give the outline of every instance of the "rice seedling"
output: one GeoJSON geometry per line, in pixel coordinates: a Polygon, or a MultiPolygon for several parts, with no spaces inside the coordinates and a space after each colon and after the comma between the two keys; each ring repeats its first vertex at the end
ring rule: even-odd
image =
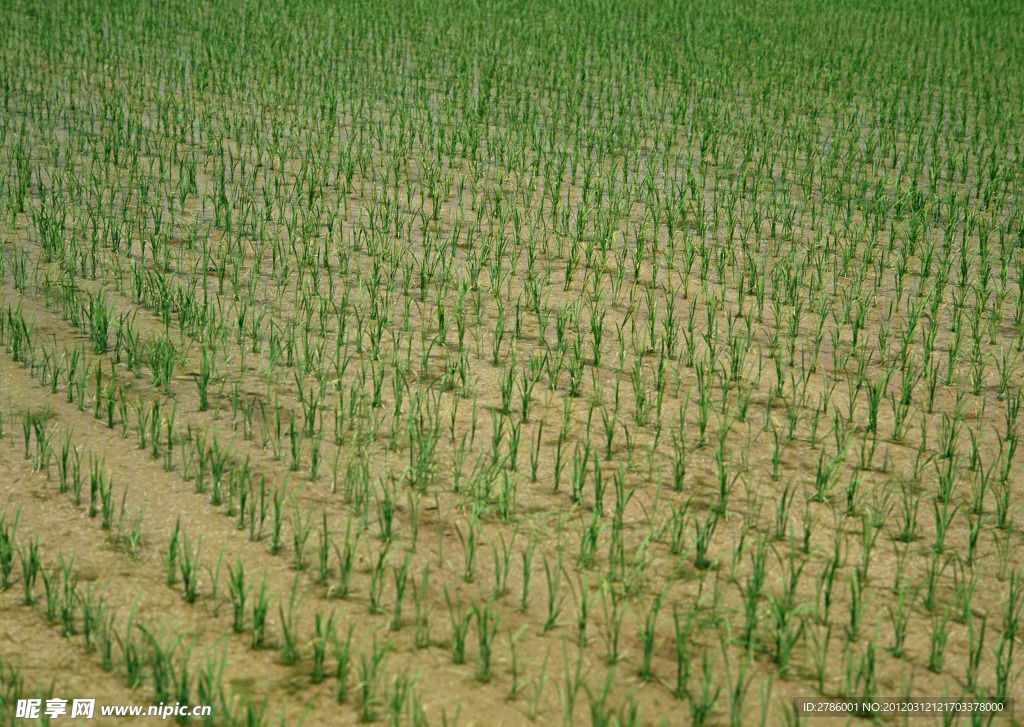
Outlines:
{"type": "Polygon", "coordinates": [[[201,537],[193,547],[187,534],[182,532],[182,537],[178,562],[179,570],[184,590],[184,597],[187,603],[194,603],[198,596],[199,566],[201,543],[201,537]]]}
{"type": "Polygon", "coordinates": [[[266,581],[265,576],[261,581],[259,590],[254,593],[255,597],[252,603],[251,616],[252,614],[252,629],[251,648],[256,649],[264,648],[266,636],[266,617],[273,597],[267,594],[266,589],[266,581]]]}
{"type": "Polygon", "coordinates": [[[332,611],[326,622],[318,611],[315,617],[314,636],[312,641],[313,659],[313,667],[312,682],[318,684],[324,680],[324,669],[327,644],[333,639],[336,622],[336,614],[332,611]]]}
{"type": "Polygon", "coordinates": [[[700,683],[696,689],[688,690],[687,694],[692,722],[696,725],[703,725],[711,715],[718,700],[721,689],[713,680],[713,663],[710,659],[707,650],[701,653],[700,683]]]}
{"type": "Polygon", "coordinates": [[[360,713],[362,721],[369,722],[374,721],[379,697],[379,681],[382,675],[384,666],[393,648],[390,642],[378,643],[375,635],[372,644],[368,653],[364,652],[360,655],[359,670],[359,686],[361,701],[360,713]]]}
{"type": "Polygon", "coordinates": [[[455,664],[461,664],[465,662],[465,645],[472,618],[473,612],[464,612],[461,605],[458,601],[453,605],[449,592],[445,590],[445,598],[448,608],[451,625],[451,637],[452,659],[455,664]]]}
{"type": "Polygon", "coordinates": [[[352,638],[355,625],[351,623],[344,641],[339,640],[337,632],[333,634],[334,652],[336,665],[335,674],[336,681],[335,692],[335,699],[339,704],[347,701],[348,697],[349,675],[352,663],[351,656],[352,638]]]}
{"type": "Polygon", "coordinates": [[[484,608],[473,607],[472,614],[476,620],[479,650],[479,661],[476,673],[477,680],[484,683],[489,682],[493,675],[491,661],[497,631],[501,621],[501,615],[495,612],[494,601],[490,600],[484,608]]]}
{"type": "Polygon", "coordinates": [[[43,569],[40,560],[38,538],[34,538],[18,550],[18,554],[22,567],[21,581],[23,589],[25,606],[35,604],[35,583],[40,573],[43,569]]]}

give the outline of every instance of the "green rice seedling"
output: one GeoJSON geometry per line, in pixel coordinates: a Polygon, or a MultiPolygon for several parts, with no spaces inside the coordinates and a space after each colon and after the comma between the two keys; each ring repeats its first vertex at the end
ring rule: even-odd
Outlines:
{"type": "Polygon", "coordinates": [[[382,484],[380,491],[383,496],[376,498],[376,507],[381,540],[386,543],[390,542],[393,536],[394,524],[394,518],[396,511],[396,492],[394,486],[394,482],[390,488],[387,484],[382,484]]]}
{"type": "MultiPolygon", "coordinates": [[[[854,665],[852,657],[847,666],[846,680],[847,682],[846,693],[849,697],[861,700],[861,704],[869,704],[873,703],[877,695],[876,651],[877,631],[875,637],[869,642],[859,660],[854,665]]],[[[870,708],[862,708],[855,711],[862,716],[869,716],[873,713],[870,708]]],[[[849,655],[853,656],[852,650],[849,655]]]]}
{"type": "Polygon", "coordinates": [[[543,562],[547,586],[547,602],[548,606],[546,618],[542,632],[546,633],[557,625],[557,621],[564,601],[564,594],[560,593],[561,576],[563,568],[561,559],[552,567],[545,553],[543,562]]]}
{"type": "Polygon", "coordinates": [[[618,713],[615,718],[617,722],[625,727],[637,727],[641,724],[642,714],[642,705],[633,698],[631,696],[620,708],[618,713]]]}
{"type": "Polygon", "coordinates": [[[786,727],[805,727],[809,722],[809,717],[808,713],[802,711],[797,701],[785,700],[777,702],[777,710],[781,719],[781,723],[786,727]]]}
{"type": "Polygon", "coordinates": [[[518,654],[518,642],[528,625],[524,624],[514,633],[510,630],[508,631],[511,677],[511,685],[510,690],[506,696],[506,700],[511,701],[515,701],[520,691],[525,687],[528,682],[520,679],[520,670],[518,654]]]}
{"type": "Polygon", "coordinates": [[[154,700],[158,702],[169,701],[174,691],[175,667],[173,657],[181,643],[183,635],[171,636],[166,636],[166,625],[158,636],[141,624],[137,626],[149,646],[145,650],[145,658],[150,667],[151,681],[154,692],[154,700]]]}
{"type": "Polygon", "coordinates": [[[321,527],[318,534],[317,550],[316,548],[318,569],[317,582],[323,586],[328,582],[331,572],[329,559],[331,547],[337,547],[332,543],[331,534],[328,529],[326,511],[321,511],[321,527]]]}
{"type": "Polygon", "coordinates": [[[871,513],[864,513],[861,518],[862,532],[861,542],[862,544],[862,555],[859,572],[866,582],[868,578],[869,568],[875,543],[882,526],[871,513]]]}
{"type": "MultiPolygon", "coordinates": [[[[116,501],[112,493],[113,483],[112,478],[108,477],[100,479],[100,486],[99,490],[101,509],[101,525],[104,530],[110,531],[112,528],[116,501]]],[[[122,498],[122,514],[123,512],[123,506],[127,492],[125,491],[122,498]]]]}
{"type": "Polygon", "coordinates": [[[390,550],[386,543],[380,550],[371,571],[371,579],[369,591],[369,609],[371,614],[379,614],[383,612],[383,608],[381,603],[387,570],[387,564],[390,554],[390,550]]]}
{"type": "Polygon", "coordinates": [[[341,641],[335,632],[333,640],[336,666],[335,673],[336,682],[335,693],[335,698],[338,703],[345,703],[348,698],[348,679],[351,667],[351,647],[355,624],[350,624],[345,640],[341,641]]]}
{"type": "Polygon", "coordinates": [[[812,642],[809,652],[812,671],[815,677],[819,693],[825,693],[825,679],[829,673],[828,654],[831,643],[832,625],[828,623],[825,628],[824,636],[820,641],[814,629],[805,629],[804,633],[809,636],[812,642]]]}
{"type": "Polygon", "coordinates": [[[994,461],[987,469],[981,466],[979,466],[972,488],[969,514],[977,516],[982,514],[984,510],[984,503],[992,482],[992,474],[996,463],[994,461]]]}
{"type": "Polygon", "coordinates": [[[1006,597],[1003,603],[1002,626],[1005,633],[1016,635],[1020,626],[1021,618],[1024,614],[1024,571],[1016,568],[1010,577],[1006,592],[1006,597]]]}
{"type": "Polygon", "coordinates": [[[985,517],[972,517],[970,513],[967,515],[968,523],[968,545],[967,556],[965,560],[968,567],[973,568],[975,564],[975,559],[982,530],[986,521],[985,517]]]}
{"type": "Polygon", "coordinates": [[[993,489],[996,507],[995,524],[998,529],[1007,532],[1011,529],[1013,519],[1010,513],[1011,495],[1011,489],[1009,485],[1009,479],[1005,477],[1000,477],[993,489]]]}
{"type": "Polygon", "coordinates": [[[52,416],[47,404],[40,413],[31,415],[31,422],[35,435],[36,453],[33,459],[33,470],[38,471],[46,471],[49,480],[49,462],[52,451],[52,440],[55,430],[46,428],[47,424],[52,416]]]}
{"type": "MultiPolygon", "coordinates": [[[[511,408],[512,396],[515,383],[515,379],[516,367],[514,362],[510,362],[499,377],[499,381],[501,401],[499,413],[503,415],[510,415],[512,411],[511,408]]],[[[497,360],[497,352],[494,359],[497,360]]]]}
{"type": "Polygon", "coordinates": [[[464,554],[464,559],[463,580],[467,583],[471,583],[475,578],[475,562],[477,551],[479,528],[479,509],[474,505],[467,528],[467,534],[464,536],[461,529],[456,525],[456,532],[462,545],[464,554]]]}
{"type": "Polygon", "coordinates": [[[274,556],[280,552],[281,544],[281,537],[284,521],[283,508],[287,489],[286,485],[274,490],[270,501],[272,519],[271,524],[271,537],[268,546],[268,550],[274,556]]]}
{"type": "Polygon", "coordinates": [[[740,660],[734,681],[731,669],[728,664],[728,657],[725,651],[724,645],[722,645],[723,657],[723,663],[725,667],[729,713],[729,721],[730,727],[739,727],[743,724],[744,710],[748,690],[753,679],[753,675],[750,671],[752,658],[749,651],[740,660]]]}
{"type": "MultiPolygon", "coordinates": [[[[522,422],[512,422],[510,425],[510,430],[508,446],[508,452],[504,460],[512,472],[518,472],[518,454],[522,433],[522,422]]],[[[516,481],[508,476],[508,472],[503,472],[506,488],[510,482],[514,483],[516,481]]],[[[514,497],[510,498],[506,496],[503,501],[507,504],[510,500],[514,504],[514,497]]],[[[505,520],[512,516],[507,513],[502,513],[505,520]]],[[[514,506],[512,512],[514,513],[514,506]]]]}
{"type": "Polygon", "coordinates": [[[665,591],[657,597],[644,617],[643,622],[639,624],[642,649],[642,657],[640,673],[641,679],[645,682],[649,682],[653,677],[651,666],[654,650],[658,615],[664,602],[665,591]]]}
{"type": "Polygon", "coordinates": [[[912,596],[916,593],[917,589],[911,589],[909,585],[904,584],[897,594],[895,608],[890,603],[886,606],[892,625],[894,643],[890,650],[895,658],[903,657],[910,616],[909,607],[912,596]]]}
{"type": "Polygon", "coordinates": [[[251,588],[251,583],[247,586],[245,580],[244,565],[239,555],[235,568],[228,566],[229,577],[228,582],[233,614],[232,629],[234,633],[239,634],[243,632],[244,628],[246,602],[251,588]]]}
{"type": "Polygon", "coordinates": [[[101,493],[109,490],[105,468],[105,459],[99,459],[90,452],[89,462],[90,466],[89,482],[90,484],[90,494],[89,517],[95,517],[100,511],[97,507],[97,500],[101,497],[101,493]]]}
{"type": "Polygon", "coordinates": [[[675,556],[682,554],[685,545],[686,525],[686,521],[690,503],[689,500],[681,506],[670,505],[671,510],[671,514],[668,526],[670,538],[670,544],[669,549],[671,554],[675,556]]]}
{"type": "Polygon", "coordinates": [[[81,608],[82,618],[81,623],[84,646],[88,650],[94,650],[94,637],[96,633],[98,621],[103,604],[97,597],[94,583],[90,584],[83,593],[78,591],[77,599],[81,608]]]}
{"type": "Polygon", "coordinates": [[[948,624],[951,609],[947,608],[941,617],[937,615],[933,616],[931,633],[929,658],[927,668],[937,674],[942,673],[945,657],[945,653],[949,635],[948,624]]]}
{"type": "Polygon", "coordinates": [[[978,687],[978,674],[982,660],[987,620],[986,616],[982,614],[980,630],[975,628],[973,614],[968,618],[968,657],[965,666],[966,687],[970,692],[978,687]]]}
{"type": "Polygon", "coordinates": [[[504,460],[501,455],[502,443],[504,439],[506,417],[497,412],[492,412],[492,438],[491,436],[492,452],[491,458],[493,466],[497,466],[504,460]]]}
{"type": "Polygon", "coordinates": [[[553,490],[557,492],[558,491],[561,478],[561,474],[564,464],[562,460],[562,456],[563,440],[560,436],[557,442],[553,474],[553,490]]]}
{"type": "Polygon", "coordinates": [[[941,502],[948,502],[953,496],[955,492],[957,473],[961,463],[950,458],[945,460],[942,465],[936,462],[938,485],[936,496],[941,502]]]}
{"type": "Polygon", "coordinates": [[[775,515],[775,521],[774,538],[779,539],[784,538],[789,529],[790,517],[790,513],[795,493],[795,487],[794,483],[788,481],[785,486],[779,499],[775,515]]]}
{"type": "Polygon", "coordinates": [[[113,668],[113,645],[117,636],[114,630],[114,615],[107,612],[105,602],[101,601],[96,618],[96,649],[100,656],[101,668],[109,673],[113,668]]]}
{"type": "Polygon", "coordinates": [[[406,589],[408,585],[408,571],[411,560],[411,554],[407,551],[401,567],[392,567],[395,585],[395,605],[393,610],[391,623],[390,627],[392,631],[398,631],[401,627],[401,620],[402,604],[404,600],[406,589]]]}
{"type": "Polygon", "coordinates": [[[347,597],[350,593],[351,576],[355,559],[355,549],[357,545],[358,535],[352,536],[352,521],[350,516],[347,522],[344,542],[340,551],[335,545],[334,549],[338,560],[339,576],[338,584],[332,591],[332,595],[343,598],[347,597]]]}
{"type": "Polygon", "coordinates": [[[336,613],[332,611],[326,622],[319,611],[315,614],[314,627],[314,637],[311,643],[313,655],[313,667],[312,680],[315,685],[323,681],[327,643],[333,640],[336,623],[336,613]]]}
{"type": "Polygon", "coordinates": [[[79,411],[84,411],[85,409],[87,384],[88,382],[89,369],[87,365],[83,365],[81,368],[77,369],[77,376],[74,385],[77,392],[78,402],[78,407],[79,411]]]}
{"type": "Polygon", "coordinates": [[[634,487],[627,489],[624,484],[626,464],[620,464],[620,472],[613,476],[613,482],[615,489],[616,499],[612,522],[611,536],[609,544],[609,571],[617,574],[620,578],[624,577],[626,566],[625,552],[624,529],[625,508],[635,493],[634,487]]]}
{"type": "Polygon", "coordinates": [[[533,390],[541,375],[543,360],[538,354],[530,357],[527,367],[523,368],[517,383],[519,392],[521,423],[526,423],[529,419],[532,402],[533,390]]]}
{"type": "Polygon", "coordinates": [[[506,585],[511,566],[513,553],[513,549],[518,530],[514,531],[510,542],[506,543],[503,536],[499,534],[499,538],[501,545],[501,551],[500,555],[497,547],[493,545],[491,547],[493,559],[495,580],[494,593],[498,596],[504,595],[507,591],[506,585]]]}
{"type": "Polygon", "coordinates": [[[265,696],[261,702],[257,703],[249,695],[242,694],[233,702],[234,706],[231,711],[230,718],[233,723],[243,724],[249,727],[255,725],[264,724],[268,723],[267,709],[269,701],[269,695],[265,696]]]}
{"type": "Polygon", "coordinates": [[[63,437],[62,436],[57,456],[58,480],[58,491],[65,494],[70,488],[70,480],[73,465],[72,460],[78,457],[78,450],[71,447],[71,434],[69,430],[65,430],[63,437]]]}
{"type": "Polygon", "coordinates": [[[61,580],[59,615],[63,636],[71,636],[77,633],[76,614],[80,599],[80,595],[77,588],[78,582],[73,570],[75,559],[74,555],[66,562],[62,553],[59,559],[59,569],[61,580]]]}
{"type": "Polygon", "coordinates": [[[532,446],[529,451],[530,471],[530,479],[531,483],[536,483],[538,478],[538,473],[540,460],[541,440],[543,433],[544,420],[538,422],[536,435],[532,446]]]}
{"type": "Polygon", "coordinates": [[[301,571],[305,569],[306,565],[305,555],[307,542],[312,528],[311,521],[312,513],[308,514],[304,520],[302,517],[302,512],[297,502],[295,501],[293,515],[290,521],[293,536],[294,556],[294,566],[297,571],[301,571]]]}
{"type": "Polygon", "coordinates": [[[676,675],[676,680],[673,693],[677,700],[681,700],[688,695],[688,687],[690,675],[690,668],[691,632],[695,610],[691,608],[687,610],[685,625],[681,621],[678,604],[673,604],[673,619],[675,639],[676,675]]]}
{"type": "Polygon", "coordinates": [[[419,582],[413,581],[412,588],[414,599],[415,617],[414,646],[418,649],[426,648],[430,645],[429,600],[429,565],[426,565],[419,582]]]}
{"type": "Polygon", "coordinates": [[[1013,636],[1004,631],[995,650],[996,663],[995,668],[995,674],[996,682],[993,695],[995,701],[1001,703],[1005,702],[1011,693],[1013,680],[1020,674],[1019,669],[1015,675],[1013,671],[1013,664],[1015,647],[1013,636]]]}
{"type": "Polygon", "coordinates": [[[582,494],[585,483],[588,470],[587,464],[590,453],[588,443],[586,447],[582,451],[582,455],[579,445],[575,450],[571,469],[572,489],[571,495],[573,503],[580,503],[582,500],[582,494]]]}
{"type": "Polygon", "coordinates": [[[846,454],[845,449],[825,463],[825,452],[820,452],[815,477],[814,492],[812,498],[813,502],[824,502],[829,498],[834,485],[835,476],[845,459],[846,454]]]}
{"type": "Polygon", "coordinates": [[[19,506],[12,521],[8,522],[4,513],[0,514],[0,588],[5,591],[11,587],[12,583],[11,578],[14,566],[14,558],[18,550],[16,546],[16,533],[21,512],[19,506]]]}
{"type": "Polygon", "coordinates": [[[868,605],[867,596],[865,590],[864,577],[859,570],[854,570],[848,578],[850,592],[849,621],[847,631],[847,640],[855,643],[860,637],[860,627],[868,605]]]}
{"type": "Polygon", "coordinates": [[[740,473],[732,474],[732,460],[731,453],[727,458],[723,452],[723,447],[720,447],[715,454],[717,470],[718,494],[718,500],[712,508],[720,515],[727,514],[729,498],[737,480],[739,479],[740,473]]]}
{"type": "Polygon", "coordinates": [[[252,629],[251,648],[255,650],[264,648],[266,636],[266,619],[268,611],[274,598],[266,593],[266,580],[265,575],[261,582],[259,590],[255,592],[255,598],[252,603],[252,629]]]}
{"type": "Polygon", "coordinates": [[[55,567],[52,572],[48,571],[45,567],[41,567],[40,572],[43,581],[45,601],[45,615],[47,620],[51,623],[56,623],[58,619],[59,593],[59,587],[58,580],[59,576],[58,569],[55,567]]]}
{"type": "Polygon", "coordinates": [[[703,651],[701,655],[701,680],[696,689],[687,691],[687,696],[690,708],[692,724],[698,727],[706,723],[709,718],[713,713],[722,688],[714,683],[713,670],[714,662],[710,659],[707,651],[703,651]]]}
{"type": "Polygon", "coordinates": [[[940,565],[939,560],[939,554],[933,552],[929,564],[924,585],[925,589],[925,594],[923,598],[923,602],[925,606],[930,612],[935,609],[938,592],[939,579],[944,571],[949,561],[947,560],[940,565]]]}
{"type": "Polygon", "coordinates": [[[35,423],[36,417],[34,413],[27,411],[22,416],[23,431],[25,447],[25,458],[26,460],[30,458],[30,446],[32,439],[32,435],[34,428],[33,424],[35,423]]]}
{"type": "Polygon", "coordinates": [[[163,388],[167,394],[171,394],[170,387],[177,361],[178,355],[177,349],[167,337],[154,338],[149,339],[145,347],[145,355],[153,377],[155,387],[163,388]]]}
{"type": "Polygon", "coordinates": [[[321,456],[322,432],[319,432],[311,438],[310,447],[310,469],[309,480],[314,481],[318,478],[319,468],[321,464],[321,456]]]}
{"type": "Polygon", "coordinates": [[[391,642],[378,643],[375,635],[369,654],[365,652],[360,655],[359,674],[359,687],[361,699],[360,714],[362,722],[371,722],[375,719],[377,707],[379,703],[379,682],[389,655],[393,649],[391,642]]]}
{"type": "Polygon", "coordinates": [[[698,521],[695,515],[693,519],[695,536],[694,548],[695,552],[695,567],[702,571],[711,567],[714,561],[709,558],[709,552],[710,542],[718,523],[719,513],[713,508],[708,510],[707,515],[703,522],[698,521]]]}
{"type": "Polygon", "coordinates": [[[464,613],[460,602],[453,604],[448,590],[445,589],[445,598],[448,608],[451,625],[451,643],[454,664],[463,664],[465,660],[465,644],[473,613],[474,612],[464,613]]]}
{"type": "Polygon", "coordinates": [[[528,604],[532,570],[532,562],[536,547],[536,539],[531,539],[528,545],[521,553],[523,576],[523,584],[520,602],[520,612],[526,612],[528,608],[528,604]]]}
{"type": "MultiPolygon", "coordinates": [[[[582,392],[582,381],[586,362],[584,354],[584,349],[578,337],[574,342],[568,365],[569,379],[569,384],[568,393],[570,397],[577,398],[581,396],[582,392]]],[[[646,419],[646,406],[643,410],[638,408],[638,415],[642,421],[646,419]]]]}
{"type": "Polygon", "coordinates": [[[583,653],[580,649],[574,668],[571,666],[566,639],[562,639],[564,671],[564,687],[562,693],[565,720],[567,724],[572,724],[577,697],[583,685],[582,667],[583,661],[583,653]]]}
{"type": "Polygon", "coordinates": [[[304,439],[304,433],[301,427],[296,426],[296,421],[293,415],[288,425],[288,436],[290,444],[291,462],[288,469],[293,472],[298,471],[301,465],[301,458],[304,439]]]}
{"type": "Polygon", "coordinates": [[[18,549],[18,554],[22,567],[22,583],[24,595],[24,605],[31,605],[35,603],[35,582],[42,569],[39,553],[39,545],[38,538],[32,538],[27,545],[18,549]]]}
{"type": "Polygon", "coordinates": [[[198,540],[193,548],[187,534],[182,532],[182,539],[180,545],[180,560],[178,561],[179,569],[184,589],[184,597],[187,603],[194,603],[198,596],[199,566],[200,553],[202,538],[198,540]]]}
{"type": "MultiPolygon", "coordinates": [[[[159,456],[160,437],[162,429],[162,420],[160,414],[160,399],[153,399],[151,406],[151,411],[148,419],[149,423],[149,440],[152,446],[151,452],[153,459],[157,459],[159,456]]],[[[98,391],[97,396],[97,406],[99,406],[100,396],[98,391]]]]}
{"type": "Polygon", "coordinates": [[[952,508],[949,507],[949,500],[942,501],[941,506],[937,498],[933,500],[933,508],[935,520],[936,533],[934,542],[932,548],[934,553],[940,553],[944,551],[945,547],[945,538],[952,520],[957,511],[961,508],[959,505],[952,508]]]}
{"type": "Polygon", "coordinates": [[[587,694],[592,725],[604,727],[614,724],[615,717],[612,709],[608,702],[615,673],[614,667],[608,670],[603,687],[597,695],[585,683],[583,687],[587,694]]]}
{"type": "Polygon", "coordinates": [[[585,572],[580,574],[579,595],[573,594],[577,601],[576,616],[576,621],[579,638],[578,640],[579,648],[585,649],[587,641],[587,629],[590,611],[592,602],[595,596],[591,593],[587,576],[585,572]]]}
{"type": "MultiPolygon", "coordinates": [[[[133,635],[136,626],[135,621],[136,610],[138,605],[138,597],[132,607],[127,620],[123,637],[114,630],[113,635],[117,641],[122,651],[123,678],[127,686],[131,689],[138,687],[143,677],[143,669],[145,656],[143,646],[137,641],[133,635]]],[[[112,628],[112,619],[107,625],[112,628]]]]}
{"type": "Polygon", "coordinates": [[[203,668],[198,674],[196,683],[197,689],[197,699],[199,703],[212,705],[223,703],[224,700],[222,686],[223,671],[227,660],[227,644],[219,654],[212,648],[205,651],[205,658],[203,668]]]}
{"type": "Polygon", "coordinates": [[[1017,568],[1010,576],[1003,607],[1002,630],[997,647],[994,649],[996,682],[993,695],[996,702],[1004,702],[1012,692],[1013,683],[1020,674],[1020,670],[1014,671],[1013,667],[1015,647],[1015,642],[1024,608],[1024,573],[1017,568]]]}
{"type": "Polygon", "coordinates": [[[407,705],[412,706],[414,699],[413,687],[417,678],[410,676],[406,671],[395,678],[388,692],[387,700],[389,717],[389,721],[393,724],[399,724],[407,705]]]}
{"type": "Polygon", "coordinates": [[[899,512],[900,531],[895,536],[897,541],[905,543],[912,542],[917,536],[920,495],[912,490],[906,483],[901,483],[902,507],[899,512]]]}
{"type": "Polygon", "coordinates": [[[258,495],[255,491],[252,491],[249,501],[249,510],[248,515],[250,540],[254,542],[262,539],[263,527],[265,522],[268,505],[268,501],[266,495],[266,486],[265,479],[261,476],[258,495]]]}
{"type": "MultiPolygon", "coordinates": [[[[186,704],[192,702],[193,675],[189,669],[189,664],[195,644],[195,639],[188,646],[181,649],[177,669],[172,665],[172,684],[175,701],[186,704]]],[[[179,715],[175,720],[180,724],[188,724],[187,716],[179,715]]]]}
{"type": "Polygon", "coordinates": [[[781,674],[787,673],[792,652],[805,628],[804,609],[793,602],[794,595],[791,590],[781,597],[768,596],[770,607],[775,629],[774,636],[774,658],[780,669],[781,674]]]}
{"type": "Polygon", "coordinates": [[[533,689],[528,709],[528,717],[532,722],[536,722],[540,714],[540,703],[548,678],[546,674],[546,670],[550,652],[546,650],[538,675],[532,682],[533,689]]]}
{"type": "Polygon", "coordinates": [[[479,660],[476,675],[477,680],[482,683],[486,683],[490,681],[493,675],[491,662],[495,639],[501,620],[501,615],[495,612],[493,599],[484,608],[474,607],[471,614],[476,618],[479,650],[479,660]]]}

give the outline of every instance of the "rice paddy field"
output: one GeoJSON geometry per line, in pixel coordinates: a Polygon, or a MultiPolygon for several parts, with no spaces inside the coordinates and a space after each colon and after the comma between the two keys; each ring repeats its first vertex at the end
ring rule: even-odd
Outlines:
{"type": "Polygon", "coordinates": [[[1024,7],[1019,2],[750,0],[638,2],[166,0],[9,0],[0,14],[0,724],[157,724],[161,717],[101,715],[101,705],[210,706],[202,717],[177,708],[167,723],[202,725],[1021,725],[1024,659],[1024,480],[1018,448],[1024,390],[1024,7]],[[95,699],[94,717],[70,716],[73,699],[95,699]]]}

